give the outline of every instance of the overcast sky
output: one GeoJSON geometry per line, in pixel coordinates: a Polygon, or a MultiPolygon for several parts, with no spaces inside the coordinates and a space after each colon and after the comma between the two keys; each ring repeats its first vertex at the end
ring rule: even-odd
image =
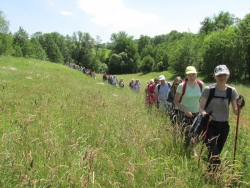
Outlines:
{"type": "Polygon", "coordinates": [[[241,19],[245,17],[246,14],[250,13],[250,0],[0,0],[0,10],[4,13],[6,18],[10,23],[10,31],[13,33],[18,31],[20,26],[30,35],[36,32],[48,33],[57,32],[65,36],[70,35],[77,31],[88,32],[95,40],[98,35],[104,43],[109,41],[112,33],[117,33],[124,30],[129,36],[133,36],[137,39],[142,35],[153,37],[157,35],[166,34],[173,30],[181,32],[188,31],[197,33],[205,17],[212,17],[219,14],[221,11],[230,13],[241,19]]]}

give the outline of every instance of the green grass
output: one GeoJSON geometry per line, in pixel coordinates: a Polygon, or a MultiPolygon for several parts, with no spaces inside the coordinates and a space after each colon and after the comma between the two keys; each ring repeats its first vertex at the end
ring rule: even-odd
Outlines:
{"type": "MultiPolygon", "coordinates": [[[[233,163],[234,133],[237,118],[231,114],[231,130],[222,154],[223,160],[223,177],[221,181],[212,180],[207,177],[206,170],[206,163],[203,156],[199,167],[197,157],[193,157],[192,153],[183,149],[181,140],[177,135],[177,140],[173,141],[175,133],[167,117],[163,117],[155,110],[150,115],[144,105],[145,98],[143,90],[150,79],[164,74],[167,79],[172,77],[169,72],[157,73],[152,73],[145,75],[136,74],[132,75],[118,75],[118,78],[125,78],[125,89],[116,88],[108,84],[102,85],[101,74],[95,80],[86,75],[65,66],[36,60],[7,57],[0,57],[0,139],[0,187],[183,187],[225,187],[229,185],[233,187],[250,187],[250,169],[249,165],[250,159],[249,112],[248,96],[249,88],[243,85],[234,85],[240,94],[246,97],[246,105],[241,114],[240,124],[234,175],[232,175],[233,163]],[[135,94],[129,90],[128,83],[132,78],[140,80],[142,87],[141,93],[135,94]]],[[[202,144],[199,144],[195,150],[199,153],[202,144]]]]}

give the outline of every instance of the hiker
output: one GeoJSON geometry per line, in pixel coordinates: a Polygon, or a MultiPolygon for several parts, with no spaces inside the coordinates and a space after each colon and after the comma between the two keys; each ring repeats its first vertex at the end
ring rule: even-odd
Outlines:
{"type": "Polygon", "coordinates": [[[106,71],[103,76],[103,82],[106,82],[108,78],[107,75],[106,71]]]}
{"type": "Polygon", "coordinates": [[[149,85],[148,90],[148,96],[146,100],[146,104],[150,104],[150,105],[156,102],[155,97],[155,88],[156,86],[159,82],[158,78],[155,78],[153,83],[149,85]]]}
{"type": "MultiPolygon", "coordinates": [[[[229,107],[230,101],[232,104],[232,109],[234,114],[237,115],[239,110],[238,107],[244,107],[245,102],[243,97],[239,98],[237,91],[235,88],[226,84],[228,79],[230,75],[230,72],[226,65],[218,65],[214,70],[214,74],[213,76],[216,82],[206,87],[205,88],[202,93],[200,102],[199,111],[204,118],[212,110],[212,119],[209,124],[209,126],[206,133],[204,142],[207,147],[209,152],[208,157],[209,167],[208,165],[208,170],[213,172],[217,171],[220,165],[221,161],[219,156],[227,139],[229,131],[229,127],[230,127],[228,122],[229,118],[229,107]]],[[[203,125],[204,131],[206,129],[203,125]]]]}
{"type": "Polygon", "coordinates": [[[117,82],[118,84],[118,79],[116,75],[114,75],[112,81],[112,85],[116,86],[117,82]]]}
{"type": "Polygon", "coordinates": [[[135,92],[138,93],[140,92],[140,89],[141,85],[138,78],[137,80],[136,78],[136,80],[133,87],[135,92]]]}
{"type": "Polygon", "coordinates": [[[150,82],[148,82],[146,86],[144,92],[145,90],[146,100],[147,102],[148,95],[149,97],[148,90],[149,86],[154,83],[154,79],[151,79],[150,82]]]}
{"type": "Polygon", "coordinates": [[[160,83],[157,84],[154,91],[155,93],[155,99],[157,103],[157,108],[159,109],[160,107],[162,112],[166,112],[166,100],[170,91],[171,85],[169,82],[167,82],[164,75],[160,75],[159,78],[160,83]]]}
{"type": "Polygon", "coordinates": [[[122,77],[121,80],[119,82],[119,86],[120,88],[124,88],[124,81],[122,77]]]}
{"type": "Polygon", "coordinates": [[[184,126],[190,125],[197,114],[198,114],[199,110],[199,102],[201,95],[202,92],[205,87],[204,83],[202,81],[196,80],[197,76],[197,72],[195,67],[193,66],[187,66],[185,72],[186,76],[185,81],[178,85],[175,96],[174,103],[177,108],[182,112],[181,114],[185,120],[185,124],[184,126]]]}
{"type": "Polygon", "coordinates": [[[178,87],[181,82],[182,84],[182,78],[179,76],[177,76],[174,80],[170,89],[170,91],[167,98],[167,102],[174,104],[174,100],[177,88],[178,87]]]}
{"type": "Polygon", "coordinates": [[[133,90],[134,90],[134,86],[135,82],[134,79],[132,79],[129,84],[130,89],[133,90]]]}
{"type": "Polygon", "coordinates": [[[177,88],[178,87],[181,82],[182,84],[182,78],[179,76],[177,76],[174,80],[170,89],[170,91],[167,98],[167,102],[168,106],[167,106],[168,108],[167,109],[170,119],[173,124],[175,124],[177,120],[176,116],[178,115],[178,109],[174,104],[174,100],[177,88]]]}

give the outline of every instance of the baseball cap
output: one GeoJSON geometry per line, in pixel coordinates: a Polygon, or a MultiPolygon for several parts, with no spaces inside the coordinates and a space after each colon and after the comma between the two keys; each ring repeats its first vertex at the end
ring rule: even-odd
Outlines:
{"type": "Polygon", "coordinates": [[[154,81],[154,79],[152,79],[151,78],[150,83],[153,83],[154,81]]]}
{"type": "Polygon", "coordinates": [[[159,78],[160,82],[162,80],[165,80],[165,76],[164,75],[160,75],[159,78]]]}
{"type": "Polygon", "coordinates": [[[190,66],[186,67],[186,71],[185,69],[186,74],[193,74],[193,73],[197,74],[196,68],[193,66],[190,66]]]}
{"type": "Polygon", "coordinates": [[[214,70],[214,75],[216,76],[221,74],[225,74],[229,75],[230,73],[229,69],[225,66],[227,65],[218,65],[214,70]]]}

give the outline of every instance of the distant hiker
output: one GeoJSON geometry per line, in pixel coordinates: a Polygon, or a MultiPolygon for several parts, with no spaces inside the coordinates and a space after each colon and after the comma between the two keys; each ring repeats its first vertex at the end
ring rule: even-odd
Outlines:
{"type": "Polygon", "coordinates": [[[138,93],[140,92],[141,85],[138,78],[137,80],[136,78],[136,80],[133,87],[135,92],[138,93]]]}
{"type": "Polygon", "coordinates": [[[109,82],[112,86],[113,82],[113,78],[114,77],[110,76],[109,81],[109,82]]]}
{"type": "Polygon", "coordinates": [[[160,75],[159,78],[160,83],[156,85],[154,92],[155,92],[155,99],[157,102],[157,108],[161,108],[161,109],[162,112],[166,112],[166,100],[170,91],[171,85],[169,82],[167,82],[164,75],[160,75]]]}
{"type": "MultiPolygon", "coordinates": [[[[202,93],[199,107],[199,111],[204,118],[212,110],[212,119],[209,124],[204,142],[209,150],[208,158],[209,166],[208,170],[213,172],[217,171],[220,166],[221,162],[220,158],[220,154],[227,139],[229,131],[229,127],[230,127],[228,122],[229,118],[229,107],[230,101],[232,104],[232,110],[235,115],[238,115],[238,110],[244,106],[245,102],[243,97],[239,96],[235,88],[230,86],[226,84],[228,79],[230,75],[230,72],[226,65],[218,65],[214,70],[214,78],[216,83],[206,87],[205,88],[202,93]]],[[[203,130],[205,131],[206,127],[204,125],[203,130]]]]}
{"type": "Polygon", "coordinates": [[[116,75],[114,75],[112,81],[112,85],[116,86],[117,83],[118,85],[118,80],[116,75]]]}
{"type": "Polygon", "coordinates": [[[155,88],[158,83],[159,83],[159,79],[157,78],[155,78],[153,83],[149,85],[147,90],[148,94],[148,96],[146,100],[146,104],[147,103],[151,104],[156,102],[155,97],[155,88]]]}
{"type": "Polygon", "coordinates": [[[146,86],[144,92],[145,90],[146,99],[147,101],[148,95],[148,89],[150,85],[154,83],[154,79],[151,79],[150,82],[148,82],[146,86]]]}
{"type": "Polygon", "coordinates": [[[121,80],[119,82],[119,86],[120,88],[124,88],[124,84],[125,86],[124,81],[122,77],[121,80]]]}
{"type": "Polygon", "coordinates": [[[96,74],[94,70],[92,73],[92,78],[95,79],[96,79],[96,74]]]}
{"type": "Polygon", "coordinates": [[[103,81],[106,82],[108,78],[106,72],[103,74],[103,81]]]}
{"type": "Polygon", "coordinates": [[[129,84],[130,89],[133,90],[134,90],[134,86],[135,82],[134,79],[132,79],[129,84]]]}

